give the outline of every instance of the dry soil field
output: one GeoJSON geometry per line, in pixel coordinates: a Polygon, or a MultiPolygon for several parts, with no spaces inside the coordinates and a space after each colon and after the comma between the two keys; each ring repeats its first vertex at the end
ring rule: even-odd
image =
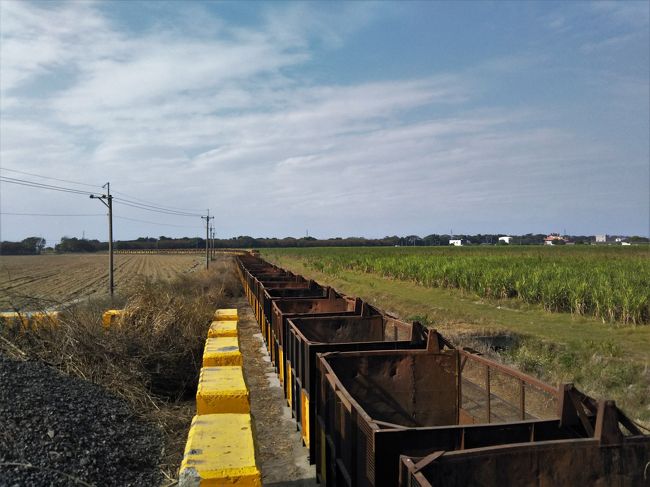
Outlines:
{"type": "MultiPolygon", "coordinates": [[[[92,296],[100,297],[107,294],[108,258],[106,254],[67,254],[63,255],[18,256],[0,256],[0,311],[18,309],[30,311],[47,308],[77,299],[92,296]]],[[[115,279],[116,293],[128,287],[135,276],[145,276],[164,279],[169,278],[178,273],[189,272],[202,268],[203,258],[198,255],[163,255],[135,254],[133,255],[115,255],[115,279]]]]}

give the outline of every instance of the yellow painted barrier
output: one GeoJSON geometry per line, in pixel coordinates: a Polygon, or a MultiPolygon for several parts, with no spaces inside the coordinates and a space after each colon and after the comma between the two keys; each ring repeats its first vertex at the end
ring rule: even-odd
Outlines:
{"type": "Polygon", "coordinates": [[[213,321],[210,326],[208,333],[208,338],[221,337],[238,337],[237,326],[237,321],[213,321]]]}
{"type": "Polygon", "coordinates": [[[306,447],[308,448],[310,444],[309,414],[309,399],[303,390],[301,390],[301,434],[306,447]]]}
{"type": "Polygon", "coordinates": [[[237,337],[216,337],[214,338],[208,338],[205,345],[203,357],[203,366],[218,366],[233,365],[242,366],[242,356],[239,350],[239,346],[237,337]]]}
{"type": "Polygon", "coordinates": [[[179,487],[200,486],[220,486],[261,487],[261,476],[256,464],[253,437],[251,425],[251,418],[249,414],[210,414],[193,417],[179,475],[179,487]]]}
{"type": "Polygon", "coordinates": [[[292,371],[290,367],[287,367],[287,382],[285,385],[286,396],[289,407],[292,408],[293,403],[292,396],[293,393],[292,388],[292,371]]]}
{"type": "Polygon", "coordinates": [[[59,324],[59,311],[49,311],[47,312],[0,312],[0,325],[13,326],[17,325],[22,329],[42,327],[46,325],[53,325],[55,326],[59,324]]]}
{"type": "Polygon", "coordinates": [[[242,367],[238,366],[220,366],[216,367],[202,367],[200,374],[196,397],[197,415],[224,413],[250,413],[249,397],[247,388],[244,379],[242,367]]]}
{"type": "Polygon", "coordinates": [[[238,314],[237,309],[219,309],[215,311],[214,318],[215,321],[238,321],[238,314]]]}
{"type": "Polygon", "coordinates": [[[102,318],[102,323],[105,328],[109,328],[114,322],[122,316],[124,310],[112,309],[113,310],[108,310],[103,313],[102,318]]]}

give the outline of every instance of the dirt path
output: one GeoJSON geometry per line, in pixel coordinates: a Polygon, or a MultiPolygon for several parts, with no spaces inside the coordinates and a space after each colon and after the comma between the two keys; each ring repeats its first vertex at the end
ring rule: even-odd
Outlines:
{"type": "Polygon", "coordinates": [[[282,486],[309,487],[317,485],[315,479],[315,467],[308,464],[308,451],[302,445],[300,436],[285,400],[278,378],[271,363],[258,326],[252,311],[245,298],[240,298],[233,301],[232,306],[238,308],[239,320],[240,348],[243,354],[245,378],[250,391],[251,409],[256,442],[258,463],[261,469],[263,484],[267,486],[282,486]]]}

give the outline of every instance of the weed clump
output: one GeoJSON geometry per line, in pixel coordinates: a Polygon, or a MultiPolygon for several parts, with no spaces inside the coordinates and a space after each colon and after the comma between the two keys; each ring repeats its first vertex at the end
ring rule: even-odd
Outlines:
{"type": "Polygon", "coordinates": [[[18,327],[0,328],[0,351],[16,358],[41,360],[68,373],[101,385],[127,401],[138,415],[158,423],[166,434],[169,458],[167,472],[172,474],[177,465],[193,410],[193,401],[186,401],[195,395],[207,330],[215,309],[223,306],[229,298],[240,295],[240,287],[232,265],[226,260],[214,262],[210,270],[181,275],[170,281],[155,281],[145,278],[138,278],[129,285],[129,291],[112,302],[107,299],[82,302],[63,310],[56,321],[25,330],[18,327]],[[102,325],[102,313],[109,308],[123,308],[122,314],[107,327],[102,325]]]}
{"type": "Polygon", "coordinates": [[[648,393],[650,389],[650,374],[648,369],[627,359],[617,344],[612,342],[598,342],[591,340],[579,343],[563,344],[555,344],[529,337],[518,339],[514,346],[501,352],[501,358],[525,372],[530,373],[552,383],[557,382],[573,382],[588,393],[597,397],[610,397],[616,399],[618,406],[625,410],[634,411],[639,415],[637,419],[647,424],[650,420],[650,403],[648,393]]]}

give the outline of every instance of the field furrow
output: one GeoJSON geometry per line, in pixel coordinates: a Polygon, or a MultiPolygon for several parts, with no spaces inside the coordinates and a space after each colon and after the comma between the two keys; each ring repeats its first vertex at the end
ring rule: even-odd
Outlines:
{"type": "MultiPolygon", "coordinates": [[[[103,296],[108,294],[108,256],[104,254],[66,254],[62,255],[19,256],[0,256],[0,310],[22,309],[27,310],[50,307],[77,299],[93,296],[103,296]]],[[[200,258],[193,255],[162,255],[141,254],[137,255],[115,255],[114,270],[116,293],[128,290],[138,275],[156,279],[169,279],[179,273],[190,272],[202,268],[200,258]]]]}

